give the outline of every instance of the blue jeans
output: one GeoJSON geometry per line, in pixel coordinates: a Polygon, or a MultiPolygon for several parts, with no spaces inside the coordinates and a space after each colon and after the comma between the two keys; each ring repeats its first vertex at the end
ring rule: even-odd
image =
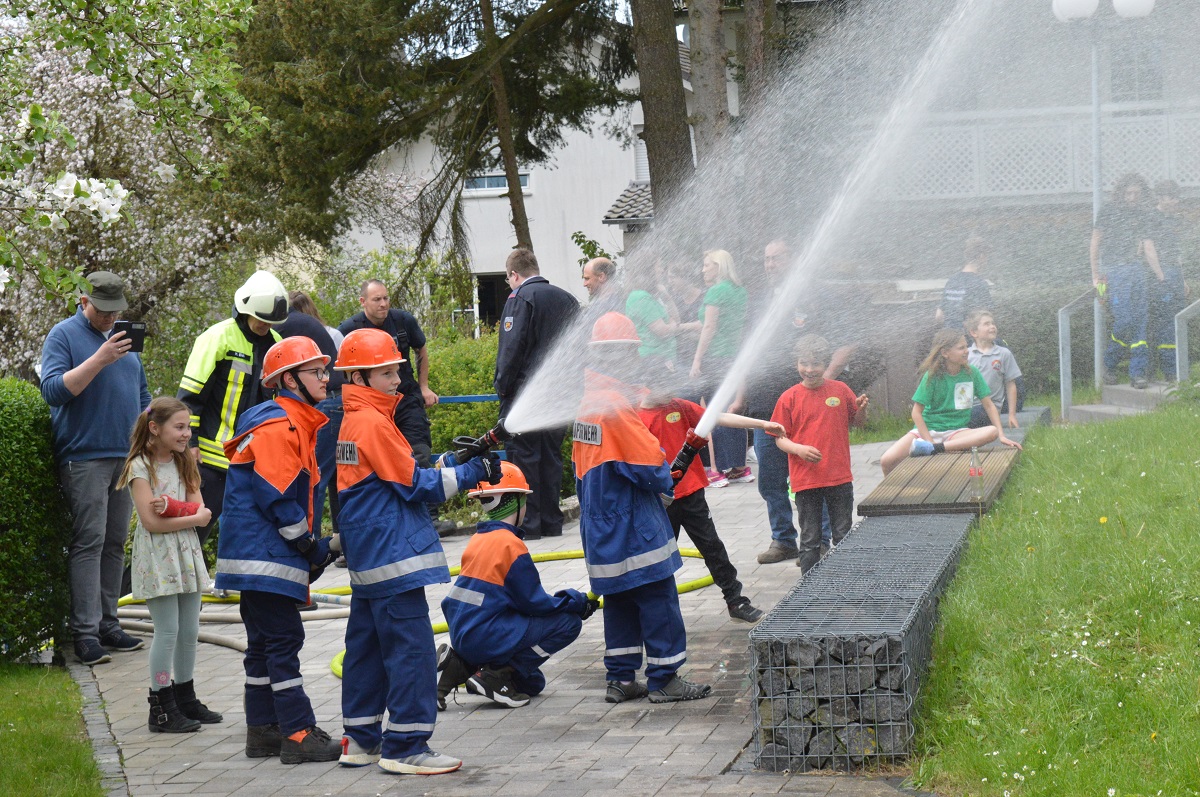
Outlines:
{"type": "Polygon", "coordinates": [[[796,546],[797,530],[793,521],[793,507],[788,495],[788,482],[789,472],[787,454],[778,448],[773,437],[760,429],[753,429],[753,437],[758,466],[757,488],[760,495],[766,503],[772,540],[790,546],[796,546]]]}

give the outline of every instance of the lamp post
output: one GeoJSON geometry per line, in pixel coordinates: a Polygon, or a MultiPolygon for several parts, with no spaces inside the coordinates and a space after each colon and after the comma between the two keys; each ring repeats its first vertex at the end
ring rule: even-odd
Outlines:
{"type": "MultiPolygon", "coordinates": [[[[1093,225],[1097,221],[1102,203],[1101,113],[1098,20],[1093,19],[1099,7],[1099,0],[1052,0],[1052,12],[1062,22],[1081,20],[1088,21],[1091,38],[1092,158],[1092,187],[1093,225]]],[[[1094,302],[1094,383],[1097,388],[1102,387],[1104,351],[1106,347],[1103,308],[1098,297],[1094,302]]],[[[1154,10],[1156,0],[1111,0],[1114,11],[1120,18],[1134,18],[1145,17],[1154,10]]]]}

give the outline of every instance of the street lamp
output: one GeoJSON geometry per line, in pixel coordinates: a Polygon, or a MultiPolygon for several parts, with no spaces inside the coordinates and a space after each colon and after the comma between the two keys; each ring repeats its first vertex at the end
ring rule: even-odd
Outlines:
{"type": "MultiPolygon", "coordinates": [[[[1089,20],[1091,37],[1092,143],[1092,183],[1093,225],[1097,221],[1102,202],[1101,115],[1100,90],[1100,73],[1097,20],[1092,19],[1099,8],[1099,0],[1052,0],[1052,12],[1060,21],[1089,20]]],[[[1100,298],[1095,298],[1094,305],[1094,380],[1096,388],[1101,387],[1103,375],[1103,359],[1106,342],[1104,338],[1104,315],[1100,298]]],[[[1156,0],[1112,0],[1113,9],[1119,17],[1127,18],[1145,17],[1154,10],[1156,0]]]]}

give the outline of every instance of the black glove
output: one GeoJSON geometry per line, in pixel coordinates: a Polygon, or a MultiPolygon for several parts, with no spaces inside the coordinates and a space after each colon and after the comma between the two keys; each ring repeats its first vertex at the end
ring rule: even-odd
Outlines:
{"type": "Polygon", "coordinates": [[[502,479],[501,461],[499,454],[493,451],[487,451],[477,458],[484,471],[484,479],[490,484],[498,484],[502,479]]]}
{"type": "Polygon", "coordinates": [[[591,617],[600,606],[600,602],[599,597],[595,598],[588,596],[585,605],[583,612],[581,614],[581,619],[585,621],[591,617]]]}
{"type": "Polygon", "coordinates": [[[310,570],[323,569],[335,559],[337,554],[329,549],[332,541],[332,537],[315,538],[304,534],[296,543],[296,548],[306,559],[310,565],[310,570]]]}

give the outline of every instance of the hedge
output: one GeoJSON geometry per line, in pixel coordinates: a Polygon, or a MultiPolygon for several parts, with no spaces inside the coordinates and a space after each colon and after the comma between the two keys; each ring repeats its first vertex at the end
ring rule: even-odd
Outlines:
{"type": "Polygon", "coordinates": [[[11,661],[24,660],[36,655],[48,639],[65,639],[69,599],[67,571],[67,550],[71,536],[71,522],[61,490],[54,460],[49,409],[37,389],[28,383],[14,378],[0,379],[0,597],[0,658],[11,661]]]}
{"type": "MultiPolygon", "coordinates": [[[[452,335],[440,336],[427,342],[430,358],[430,388],[440,396],[489,394],[494,392],[493,381],[497,348],[496,334],[486,332],[476,339],[452,335]]],[[[452,449],[452,438],[461,435],[479,436],[494,426],[499,418],[497,402],[478,402],[467,404],[439,404],[429,411],[432,429],[433,452],[438,453],[452,449]]],[[[564,475],[561,495],[566,496],[575,494],[570,459],[570,435],[564,443],[564,475]]]]}

